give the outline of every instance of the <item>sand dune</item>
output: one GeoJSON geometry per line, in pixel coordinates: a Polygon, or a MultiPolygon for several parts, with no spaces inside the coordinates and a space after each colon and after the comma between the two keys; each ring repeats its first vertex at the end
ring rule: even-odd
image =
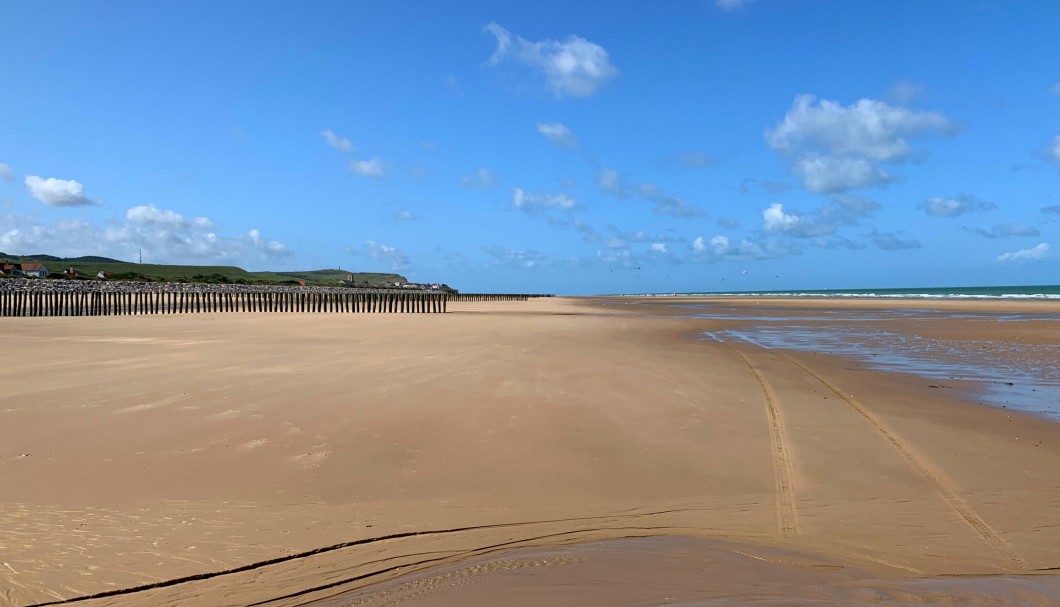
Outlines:
{"type": "MultiPolygon", "coordinates": [[[[0,319],[5,342],[0,360],[0,605],[28,606],[99,595],[78,605],[295,605],[339,595],[326,604],[388,604],[379,582],[407,589],[405,600],[489,603],[505,593],[526,590],[529,571],[558,586],[635,567],[627,552],[650,571],[675,558],[670,580],[693,565],[726,581],[743,566],[733,550],[759,555],[798,554],[807,562],[828,563],[834,585],[864,583],[896,598],[921,584],[942,596],[959,597],[975,586],[932,585],[931,575],[1002,575],[1019,589],[1045,596],[1057,590],[1051,572],[1060,563],[1060,425],[1030,415],[969,404],[967,387],[942,392],[920,377],[874,371],[843,358],[698,339],[696,335],[742,322],[684,318],[660,302],[557,300],[452,304],[450,315],[269,315],[0,319]],[[476,583],[416,595],[414,580],[470,568],[476,583]],[[613,548],[565,549],[566,545],[641,536],[674,536],[686,539],[613,548]],[[491,566],[539,560],[549,565],[491,566]]],[[[950,320],[929,327],[940,337],[1060,343],[1058,324],[950,320]]],[[[941,308],[971,310],[1028,304],[947,301],[941,308]]],[[[1057,365],[1051,354],[1037,360],[1024,348],[1027,364],[1057,365]]],[[[895,321],[895,331],[924,331],[895,321]]],[[[893,303],[851,302],[866,309],[893,303]]],[[[1057,313],[1056,303],[1029,308],[1057,313]]]]}

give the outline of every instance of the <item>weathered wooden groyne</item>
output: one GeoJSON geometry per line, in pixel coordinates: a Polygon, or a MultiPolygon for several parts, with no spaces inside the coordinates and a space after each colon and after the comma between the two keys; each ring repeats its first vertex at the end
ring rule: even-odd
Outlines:
{"type": "Polygon", "coordinates": [[[460,302],[493,301],[527,301],[532,298],[553,297],[553,295],[547,294],[457,294],[449,296],[449,301],[460,302]]]}
{"type": "Polygon", "coordinates": [[[291,313],[446,313],[448,294],[422,291],[370,290],[331,287],[258,286],[175,283],[102,282],[16,279],[2,279],[0,283],[0,316],[36,317],[43,316],[95,316],[242,312],[291,313]]]}

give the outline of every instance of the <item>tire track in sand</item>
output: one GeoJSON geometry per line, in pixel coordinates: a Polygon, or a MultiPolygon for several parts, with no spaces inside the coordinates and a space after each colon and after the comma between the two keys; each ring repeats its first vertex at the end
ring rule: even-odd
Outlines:
{"type": "Polygon", "coordinates": [[[798,520],[795,505],[795,491],[793,459],[785,436],[783,421],[777,400],[772,388],[760,370],[754,366],[745,353],[732,346],[728,346],[738,354],[757,380],[763,393],[768,418],[775,486],[777,515],[779,532],[783,536],[788,537],[799,533],[798,520]]]}
{"type": "Polygon", "coordinates": [[[789,355],[783,354],[786,358],[818,381],[845,402],[860,415],[899,453],[909,466],[932,485],[940,496],[961,519],[965,522],[988,544],[1013,563],[1022,568],[1026,568],[1026,563],[1018,553],[968,504],[957,493],[927,459],[920,455],[881,420],[849,394],[845,393],[818,373],[789,355]]]}

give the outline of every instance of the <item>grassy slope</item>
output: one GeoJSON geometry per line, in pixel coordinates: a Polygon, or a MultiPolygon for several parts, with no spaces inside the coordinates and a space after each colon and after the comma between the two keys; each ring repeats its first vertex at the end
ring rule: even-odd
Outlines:
{"type": "MultiPolygon", "coordinates": [[[[335,285],[352,272],[335,269],[286,272],[250,272],[234,266],[194,266],[147,264],[138,264],[98,257],[63,258],[47,255],[16,256],[0,253],[0,260],[19,262],[40,261],[45,263],[51,273],[58,273],[71,266],[90,278],[101,271],[116,273],[130,272],[143,275],[157,280],[172,281],[190,280],[197,275],[211,276],[216,274],[232,280],[243,280],[255,282],[278,283],[305,279],[306,284],[325,285],[335,285]]],[[[356,272],[354,278],[356,283],[404,283],[408,282],[402,275],[394,274],[356,272]]]]}

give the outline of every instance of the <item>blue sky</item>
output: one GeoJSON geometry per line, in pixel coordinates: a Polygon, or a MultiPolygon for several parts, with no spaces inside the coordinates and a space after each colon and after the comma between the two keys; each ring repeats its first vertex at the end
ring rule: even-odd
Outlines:
{"type": "Polygon", "coordinates": [[[702,0],[694,2],[525,3],[461,2],[4,2],[0,35],[0,251],[13,254],[106,255],[133,261],[142,248],[145,262],[234,264],[251,269],[343,268],[364,271],[398,271],[413,280],[446,282],[465,291],[593,293],[1057,283],[1060,252],[1060,8],[1057,2],[702,0]]]}

